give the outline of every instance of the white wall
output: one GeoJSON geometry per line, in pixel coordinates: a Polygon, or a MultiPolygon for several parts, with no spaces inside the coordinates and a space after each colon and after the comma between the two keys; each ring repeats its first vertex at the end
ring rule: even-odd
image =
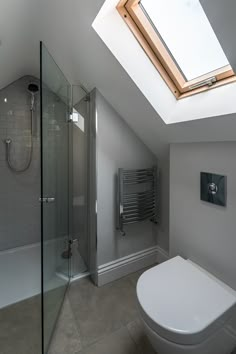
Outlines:
{"type": "Polygon", "coordinates": [[[157,163],[156,158],[134,133],[129,127],[107,102],[97,90],[96,95],[97,119],[98,123],[97,140],[97,205],[98,213],[97,218],[98,226],[97,230],[98,244],[98,265],[100,265],[156,245],[157,239],[157,232],[156,227],[149,221],[126,226],[126,237],[121,236],[118,230],[116,232],[116,221],[115,217],[116,207],[116,175],[119,168],[133,169],[150,167],[157,163]]]}
{"type": "Polygon", "coordinates": [[[160,224],[158,230],[158,246],[160,247],[168,253],[169,253],[169,148],[166,152],[165,156],[158,160],[160,169],[160,224]]]}
{"type": "Polygon", "coordinates": [[[192,260],[204,267],[227,283],[236,290],[236,279],[235,275],[236,263],[235,250],[236,252],[236,142],[220,142],[222,143],[180,144],[172,144],[170,150],[170,248],[172,256],[179,254],[192,260]],[[200,171],[210,172],[225,175],[227,176],[227,207],[222,207],[204,202],[200,200],[200,171]]]}

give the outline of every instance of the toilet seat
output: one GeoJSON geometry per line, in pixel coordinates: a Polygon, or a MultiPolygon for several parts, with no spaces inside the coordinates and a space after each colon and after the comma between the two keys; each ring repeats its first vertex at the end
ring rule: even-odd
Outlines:
{"type": "Polygon", "coordinates": [[[196,344],[202,342],[213,333],[222,328],[231,314],[236,302],[236,293],[232,289],[189,261],[178,256],[170,260],[148,270],[139,279],[137,285],[137,295],[142,317],[151,329],[166,339],[177,344],[190,345],[196,344]]]}

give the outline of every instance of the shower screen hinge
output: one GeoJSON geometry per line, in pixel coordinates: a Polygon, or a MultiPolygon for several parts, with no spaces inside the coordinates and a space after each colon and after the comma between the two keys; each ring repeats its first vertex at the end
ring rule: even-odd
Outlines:
{"type": "Polygon", "coordinates": [[[86,102],[90,102],[90,94],[88,93],[85,97],[84,99],[86,102]]]}
{"type": "Polygon", "coordinates": [[[73,122],[73,114],[71,111],[68,116],[66,121],[69,123],[73,122]]]}

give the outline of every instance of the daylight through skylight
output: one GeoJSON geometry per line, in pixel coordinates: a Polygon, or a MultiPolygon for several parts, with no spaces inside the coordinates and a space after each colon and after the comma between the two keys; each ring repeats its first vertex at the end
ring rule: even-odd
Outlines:
{"type": "Polygon", "coordinates": [[[199,0],[120,0],[117,6],[117,9],[124,20],[161,76],[177,99],[183,98],[214,88],[231,83],[236,81],[236,77],[201,5],[199,0]]]}
{"type": "Polygon", "coordinates": [[[229,64],[227,59],[216,36],[200,3],[199,0],[141,0],[141,6],[148,16],[175,61],[187,80],[188,81],[223,67],[229,64]]]}

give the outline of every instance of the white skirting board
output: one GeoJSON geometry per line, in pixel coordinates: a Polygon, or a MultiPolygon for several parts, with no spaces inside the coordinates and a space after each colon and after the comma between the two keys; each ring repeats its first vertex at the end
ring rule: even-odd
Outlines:
{"type": "Polygon", "coordinates": [[[157,263],[161,263],[169,259],[169,256],[166,251],[157,246],[155,246],[136,253],[130,255],[105,264],[98,267],[97,276],[97,285],[101,286],[118,279],[146,267],[153,265],[157,263]]]}

